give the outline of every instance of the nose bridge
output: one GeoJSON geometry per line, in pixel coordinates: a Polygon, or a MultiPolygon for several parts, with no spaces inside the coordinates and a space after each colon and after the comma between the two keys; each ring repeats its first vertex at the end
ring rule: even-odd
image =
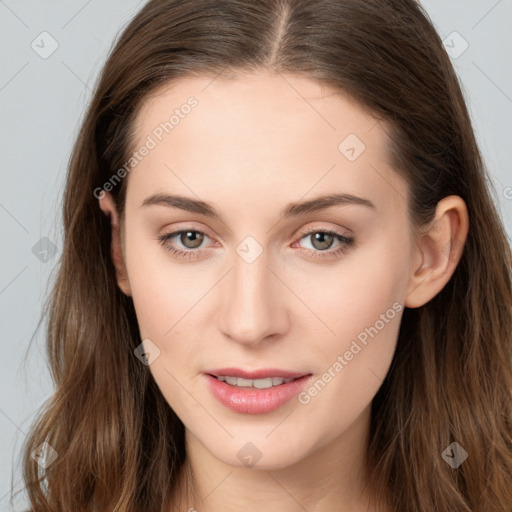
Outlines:
{"type": "Polygon", "coordinates": [[[281,331],[284,326],[284,308],[282,300],[278,299],[276,287],[279,282],[267,266],[270,265],[268,254],[252,237],[247,237],[236,249],[236,253],[233,258],[233,270],[230,274],[230,278],[224,288],[224,295],[221,300],[223,304],[219,327],[224,334],[239,342],[247,344],[255,344],[270,335],[281,331]]]}

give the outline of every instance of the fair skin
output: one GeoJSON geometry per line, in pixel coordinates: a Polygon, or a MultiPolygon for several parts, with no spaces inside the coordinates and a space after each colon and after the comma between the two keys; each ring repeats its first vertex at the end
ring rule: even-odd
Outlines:
{"type": "Polygon", "coordinates": [[[196,494],[182,506],[204,512],[240,510],[273,512],[376,511],[363,487],[364,455],[369,441],[370,405],[391,364],[404,307],[420,307],[442,290],[456,267],[468,228],[467,210],[461,198],[450,195],[439,203],[434,220],[419,237],[414,237],[407,211],[408,186],[387,163],[385,126],[347,98],[304,77],[258,73],[235,79],[190,77],[163,88],[146,100],[137,118],[135,147],[141,147],[153,130],[192,95],[199,103],[129,174],[124,218],[118,217],[111,194],[105,193],[98,203],[112,221],[112,251],[120,290],[133,298],[142,339],[150,339],[161,351],[149,368],[163,395],[186,427],[187,463],[193,472],[196,494]],[[213,396],[205,384],[205,369],[228,367],[251,369],[270,367],[311,373],[316,382],[368,327],[375,326],[381,315],[388,315],[376,334],[308,404],[293,399],[272,412],[248,415],[228,409],[213,396]],[[282,219],[280,213],[288,204],[341,192],[371,201],[375,207],[349,203],[282,219]],[[222,219],[163,205],[140,206],[146,198],[155,194],[177,194],[214,205],[222,219]],[[197,253],[192,260],[169,253],[156,237],[180,230],[204,232],[202,243],[178,234],[164,244],[197,253]],[[350,134],[356,134],[366,149],[351,162],[338,146],[350,134]],[[308,231],[334,230],[344,237],[354,236],[356,242],[337,255],[333,254],[344,243],[333,237],[318,241],[308,231]],[[236,248],[250,235],[263,252],[249,264],[236,248]],[[253,467],[247,467],[236,454],[250,441],[262,454],[253,467]]]}

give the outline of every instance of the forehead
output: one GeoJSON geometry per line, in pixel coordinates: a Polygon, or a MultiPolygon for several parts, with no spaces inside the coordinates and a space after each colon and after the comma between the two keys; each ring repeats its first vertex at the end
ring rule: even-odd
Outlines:
{"type": "MultiPolygon", "coordinates": [[[[185,112],[186,123],[180,121],[185,120],[181,115],[177,123],[183,125],[179,131],[176,124],[169,135],[177,141],[184,125],[191,125],[197,134],[215,142],[227,136],[236,139],[245,139],[248,132],[254,137],[257,131],[258,139],[270,143],[275,149],[279,146],[284,148],[293,136],[311,136],[314,132],[316,141],[338,148],[336,143],[344,134],[359,133],[362,137],[375,126],[376,120],[342,92],[319,82],[302,76],[260,72],[233,78],[202,76],[193,76],[181,78],[174,82],[160,87],[146,98],[136,119],[136,133],[140,136],[150,133],[161,123],[169,119],[175,111],[182,109],[192,97],[197,103],[188,116],[185,112]],[[277,133],[291,136],[278,141],[272,136],[277,133]]],[[[372,141],[377,142],[379,130],[372,136],[372,141]]]]}
{"type": "Polygon", "coordinates": [[[363,189],[373,189],[374,197],[388,193],[404,197],[403,184],[398,182],[388,164],[386,124],[379,121],[343,93],[309,78],[293,75],[256,73],[237,78],[226,78],[210,76],[190,76],[161,87],[146,98],[138,114],[135,125],[135,149],[143,146],[150,138],[155,146],[130,175],[130,180],[137,184],[137,196],[156,192],[155,188],[179,189],[184,192],[219,194],[226,190],[244,197],[248,191],[268,197],[272,189],[287,191],[287,197],[297,199],[311,191],[321,193],[332,187],[351,193],[363,189]],[[384,191],[384,179],[393,190],[384,191]]]}

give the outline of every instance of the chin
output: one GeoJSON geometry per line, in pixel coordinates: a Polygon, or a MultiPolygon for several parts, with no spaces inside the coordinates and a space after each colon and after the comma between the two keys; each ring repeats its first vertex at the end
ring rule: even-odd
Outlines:
{"type": "Polygon", "coordinates": [[[276,436],[274,440],[267,437],[270,430],[260,436],[246,436],[233,438],[229,443],[215,442],[211,446],[205,445],[215,458],[229,465],[238,468],[242,468],[266,470],[274,470],[283,469],[295,464],[307,456],[303,440],[299,439],[286,443],[284,439],[291,441],[290,436],[283,432],[283,440],[276,436]],[[301,447],[300,451],[295,448],[297,444],[301,447]]]}

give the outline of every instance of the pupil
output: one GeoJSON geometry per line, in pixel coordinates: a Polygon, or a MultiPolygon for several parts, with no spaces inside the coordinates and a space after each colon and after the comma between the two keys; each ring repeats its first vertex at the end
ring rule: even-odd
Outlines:
{"type": "Polygon", "coordinates": [[[186,232],[182,233],[181,238],[182,244],[183,242],[186,247],[194,248],[200,246],[202,241],[202,236],[197,233],[199,232],[192,231],[188,231],[190,232],[186,232]],[[191,241],[186,239],[189,237],[193,239],[192,242],[192,246],[187,244],[191,241]],[[185,239],[184,241],[184,237],[185,235],[185,239]]]}
{"type": "Polygon", "coordinates": [[[319,240],[321,244],[325,244],[321,247],[316,248],[323,249],[329,248],[330,244],[331,246],[333,236],[326,233],[316,233],[314,239],[315,242],[319,240]],[[324,238],[326,237],[328,241],[326,242],[321,239],[324,238]]]}

